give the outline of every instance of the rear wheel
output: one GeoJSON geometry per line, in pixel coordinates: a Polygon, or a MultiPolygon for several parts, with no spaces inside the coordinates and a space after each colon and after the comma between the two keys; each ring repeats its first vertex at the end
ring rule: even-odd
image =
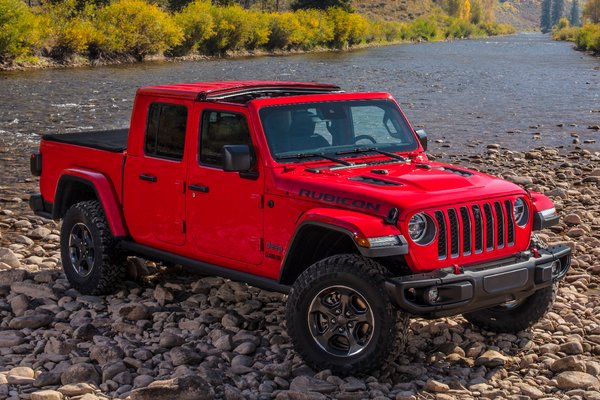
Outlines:
{"type": "Polygon", "coordinates": [[[64,272],[72,286],[83,294],[104,294],[113,292],[122,280],[125,267],[125,257],[117,248],[117,242],[111,233],[103,210],[99,201],[85,201],[73,205],[67,212],[64,218],[61,230],[61,255],[64,272]]]}
{"type": "Polygon", "coordinates": [[[513,333],[525,330],[543,318],[543,317],[551,308],[555,299],[559,284],[557,282],[552,285],[538,290],[530,296],[522,299],[509,302],[493,307],[469,313],[463,315],[470,323],[486,330],[499,333],[513,333]]]}
{"type": "Polygon", "coordinates": [[[297,351],[308,365],[316,369],[331,369],[335,373],[344,375],[370,371],[379,367],[397,354],[397,346],[404,339],[408,328],[407,317],[403,316],[401,324],[397,324],[398,313],[388,300],[384,285],[385,269],[373,260],[356,255],[337,255],[318,262],[303,272],[294,284],[287,303],[286,318],[289,334],[297,351]]]}

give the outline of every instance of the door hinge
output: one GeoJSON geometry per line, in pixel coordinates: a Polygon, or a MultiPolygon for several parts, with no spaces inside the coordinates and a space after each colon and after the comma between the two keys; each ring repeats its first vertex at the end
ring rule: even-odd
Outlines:
{"type": "Polygon", "coordinates": [[[261,252],[264,250],[263,238],[255,236],[251,236],[248,238],[248,242],[251,244],[252,248],[254,248],[261,252]]]}
{"type": "Polygon", "coordinates": [[[261,194],[251,194],[250,197],[253,200],[257,202],[259,210],[260,209],[264,208],[264,196],[261,194]]]}
{"type": "Polygon", "coordinates": [[[184,233],[185,235],[186,231],[186,222],[184,219],[182,222],[182,233],[184,233]]]}

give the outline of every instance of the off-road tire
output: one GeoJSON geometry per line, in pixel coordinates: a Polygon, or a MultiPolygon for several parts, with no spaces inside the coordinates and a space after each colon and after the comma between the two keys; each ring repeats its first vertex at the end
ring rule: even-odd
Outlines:
{"type": "Polygon", "coordinates": [[[538,290],[533,294],[525,299],[519,304],[510,308],[499,306],[463,314],[465,319],[474,325],[482,329],[499,333],[515,333],[525,330],[543,318],[546,313],[551,309],[557,294],[559,283],[557,282],[552,285],[538,290]]]}
{"type": "Polygon", "coordinates": [[[286,306],[287,331],[292,340],[295,349],[307,364],[317,370],[329,369],[341,376],[369,372],[394,359],[397,355],[400,347],[406,339],[409,322],[408,316],[397,311],[390,302],[384,286],[385,278],[388,273],[384,267],[371,259],[352,254],[331,256],[314,264],[301,274],[293,285],[286,306]],[[313,301],[322,291],[334,286],[342,286],[350,288],[367,300],[375,322],[371,338],[358,354],[342,356],[331,354],[320,347],[313,335],[309,326],[309,310],[313,301]]]}
{"type": "Polygon", "coordinates": [[[61,229],[61,254],[63,269],[72,287],[76,289],[83,294],[97,295],[113,293],[122,281],[124,274],[126,257],[118,248],[118,242],[110,231],[107,220],[101,205],[98,201],[83,201],[75,204],[68,209],[65,215],[61,229]],[[75,225],[82,226],[86,227],[91,237],[91,242],[90,246],[93,252],[93,262],[88,274],[84,276],[78,274],[73,264],[70,253],[70,236],[75,225]]]}

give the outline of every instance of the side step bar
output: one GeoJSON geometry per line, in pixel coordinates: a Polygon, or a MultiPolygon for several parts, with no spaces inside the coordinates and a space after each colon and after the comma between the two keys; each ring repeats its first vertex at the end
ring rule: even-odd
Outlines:
{"type": "Polygon", "coordinates": [[[268,278],[257,276],[247,273],[192,259],[128,241],[121,241],[120,246],[124,249],[150,259],[161,261],[165,261],[181,265],[197,272],[209,275],[218,276],[228,279],[243,282],[256,287],[267,290],[287,294],[290,292],[290,286],[280,284],[276,281],[268,278]]]}

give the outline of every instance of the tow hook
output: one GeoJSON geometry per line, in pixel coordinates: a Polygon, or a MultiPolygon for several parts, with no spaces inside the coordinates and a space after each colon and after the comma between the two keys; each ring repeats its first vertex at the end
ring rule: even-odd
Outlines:
{"type": "Polygon", "coordinates": [[[455,275],[459,275],[462,274],[462,270],[459,266],[458,264],[453,264],[452,267],[453,267],[453,271],[455,275]]]}
{"type": "Polygon", "coordinates": [[[537,234],[533,233],[531,237],[530,250],[532,253],[534,258],[540,258],[539,249],[547,249],[548,247],[544,241],[540,239],[540,238],[537,234]]]}

